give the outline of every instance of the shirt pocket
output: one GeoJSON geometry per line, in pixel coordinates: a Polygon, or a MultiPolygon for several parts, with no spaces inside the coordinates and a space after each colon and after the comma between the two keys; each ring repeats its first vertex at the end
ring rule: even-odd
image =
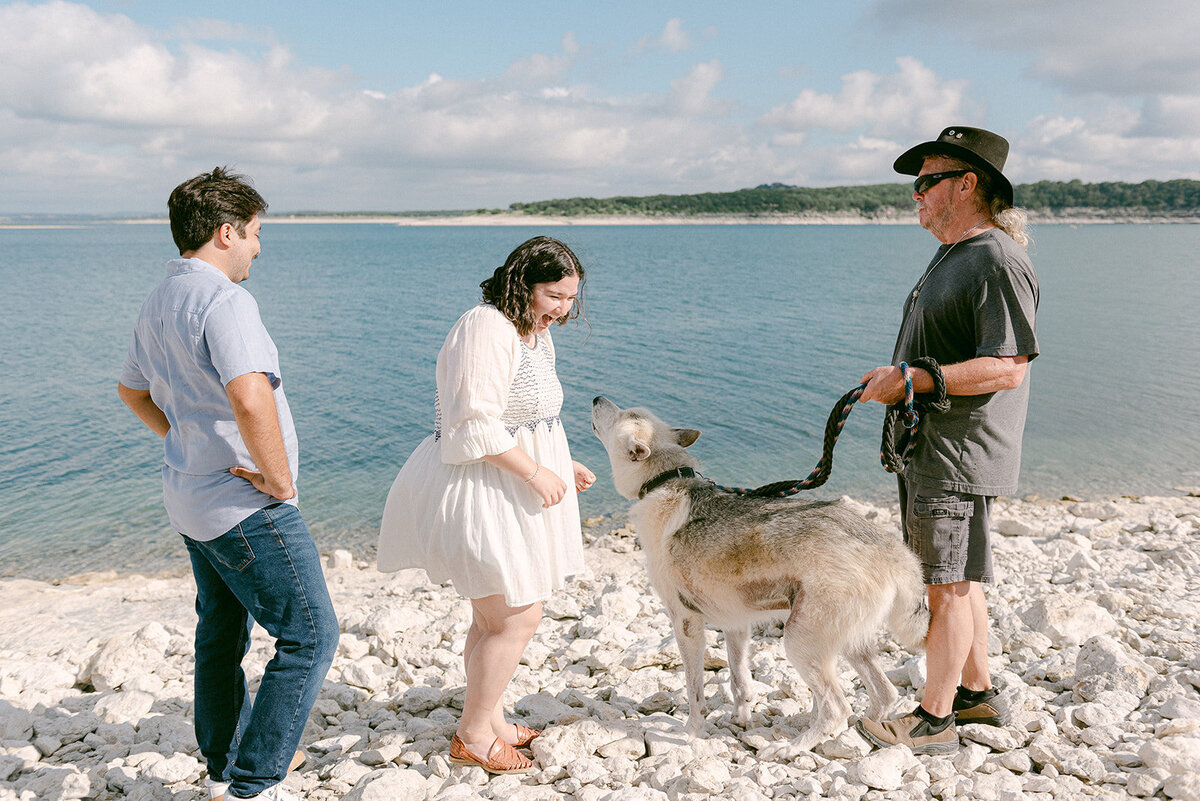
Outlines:
{"type": "Polygon", "coordinates": [[[974,512],[974,501],[955,498],[931,498],[917,495],[913,503],[913,511],[918,535],[909,539],[923,564],[930,566],[956,567],[965,563],[967,555],[965,544],[969,531],[970,520],[974,512]]]}

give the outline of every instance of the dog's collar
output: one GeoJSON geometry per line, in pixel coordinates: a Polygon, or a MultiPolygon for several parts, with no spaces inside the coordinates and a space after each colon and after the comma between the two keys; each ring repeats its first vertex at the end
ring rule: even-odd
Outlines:
{"type": "Polygon", "coordinates": [[[663,472],[647,481],[641,486],[637,497],[641,499],[649,493],[669,481],[678,478],[691,478],[696,476],[695,470],[690,467],[682,466],[663,472]]]}

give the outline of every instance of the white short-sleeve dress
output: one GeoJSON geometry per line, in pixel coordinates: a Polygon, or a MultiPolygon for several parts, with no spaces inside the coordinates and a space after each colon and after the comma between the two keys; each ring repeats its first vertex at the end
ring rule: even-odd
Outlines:
{"type": "Polygon", "coordinates": [[[421,442],[402,467],[389,492],[382,518],[378,550],[378,567],[382,572],[421,567],[433,583],[452,581],[458,593],[470,599],[502,594],[510,607],[544,600],[569,577],[583,570],[582,538],[571,456],[560,418],[563,395],[555,370],[554,346],[548,333],[539,333],[535,348],[525,344],[508,318],[494,306],[482,303],[465,313],[452,328],[437,358],[434,432],[421,442]],[[545,469],[553,470],[568,486],[563,501],[547,509],[523,479],[484,461],[482,456],[502,453],[518,445],[545,469]]]}

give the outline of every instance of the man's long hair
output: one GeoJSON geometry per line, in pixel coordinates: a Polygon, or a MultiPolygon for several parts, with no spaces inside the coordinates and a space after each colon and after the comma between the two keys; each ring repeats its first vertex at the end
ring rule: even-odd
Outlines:
{"type": "Polygon", "coordinates": [[[1032,237],[1028,230],[1028,216],[1024,209],[1011,206],[1006,200],[995,193],[992,181],[988,173],[976,166],[957,158],[942,155],[947,163],[943,170],[968,170],[977,176],[976,197],[982,210],[988,213],[993,224],[1008,235],[1022,247],[1027,248],[1032,241],[1032,237]]]}

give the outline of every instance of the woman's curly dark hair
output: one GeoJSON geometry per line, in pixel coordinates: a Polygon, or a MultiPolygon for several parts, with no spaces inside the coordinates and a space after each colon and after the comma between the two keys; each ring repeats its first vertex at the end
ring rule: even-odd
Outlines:
{"type": "Polygon", "coordinates": [[[568,276],[577,276],[580,282],[576,301],[567,315],[558,319],[557,323],[562,326],[569,319],[576,319],[580,313],[585,272],[577,257],[566,245],[551,237],[539,236],[525,241],[510,253],[503,265],[495,270],[492,276],[480,283],[483,300],[499,309],[514,325],[521,336],[525,337],[534,331],[535,321],[532,309],[532,287],[539,283],[554,283],[568,276]]]}

